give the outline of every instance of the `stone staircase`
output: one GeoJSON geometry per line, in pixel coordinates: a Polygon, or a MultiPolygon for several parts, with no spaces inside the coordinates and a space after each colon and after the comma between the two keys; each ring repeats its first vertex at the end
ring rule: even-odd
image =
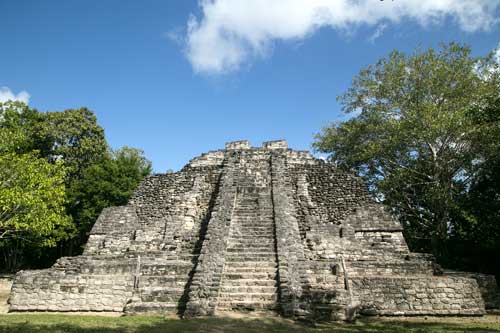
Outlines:
{"type": "Polygon", "coordinates": [[[161,313],[177,313],[178,309],[181,305],[183,295],[188,275],[192,267],[192,263],[187,260],[170,259],[166,256],[162,257],[158,255],[156,256],[151,256],[141,259],[139,272],[134,290],[134,294],[132,298],[125,308],[125,313],[152,313],[156,314],[161,313]]]}
{"type": "Polygon", "coordinates": [[[276,310],[278,302],[277,271],[277,265],[272,200],[270,191],[253,186],[239,187],[234,211],[231,222],[231,227],[226,252],[225,263],[218,300],[217,311],[263,311],[276,310]]]}

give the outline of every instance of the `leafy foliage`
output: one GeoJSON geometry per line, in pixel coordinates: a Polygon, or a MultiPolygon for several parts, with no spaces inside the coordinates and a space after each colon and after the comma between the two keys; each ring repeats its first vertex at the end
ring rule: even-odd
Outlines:
{"type": "Polygon", "coordinates": [[[86,236],[102,209],[106,207],[126,204],[128,199],[143,178],[151,173],[151,162],[144,157],[143,151],[129,147],[125,147],[116,151],[111,151],[107,156],[97,163],[92,164],[83,170],[81,178],[74,181],[68,191],[71,204],[69,210],[78,222],[78,227],[83,238],[85,241],[86,236]]]}
{"type": "Polygon", "coordinates": [[[93,112],[85,108],[55,112],[40,113],[19,102],[7,102],[0,105],[0,250],[2,254],[3,267],[10,270],[16,269],[20,266],[46,267],[61,255],[79,253],[87,235],[101,210],[105,207],[125,204],[131,194],[143,177],[151,172],[151,164],[144,156],[142,151],[126,147],[116,151],[111,151],[106,142],[103,129],[97,124],[97,120],[93,112]],[[53,247],[52,251],[46,247],[53,247]]]}
{"type": "Polygon", "coordinates": [[[317,150],[329,154],[329,159],[343,169],[353,169],[369,183],[370,189],[378,199],[391,206],[402,222],[408,236],[413,239],[432,239],[432,248],[436,255],[444,255],[443,242],[464,228],[464,224],[469,226],[479,219],[471,209],[464,206],[461,200],[479,186],[478,175],[487,171],[493,151],[491,134],[498,121],[486,121],[486,111],[478,120],[479,110],[487,110],[491,101],[498,97],[500,70],[492,55],[482,58],[472,57],[470,48],[453,43],[441,46],[439,50],[430,49],[409,55],[395,51],[375,64],[360,71],[345,94],[338,97],[343,107],[343,111],[354,115],[350,120],[328,126],[317,135],[314,145],[317,150]]]}
{"type": "Polygon", "coordinates": [[[33,144],[32,138],[34,125],[39,121],[37,112],[18,102],[9,102],[0,105],[0,246],[8,244],[12,239],[21,239],[44,246],[54,246],[56,242],[71,234],[72,226],[71,219],[65,214],[65,188],[64,183],[66,168],[60,163],[51,164],[45,159],[39,157],[37,151],[31,151],[33,144]]]}
{"type": "Polygon", "coordinates": [[[70,219],[65,212],[65,189],[64,185],[65,169],[61,163],[50,164],[46,160],[29,153],[20,155],[9,153],[0,155],[0,240],[7,238],[22,238],[32,242],[38,242],[44,246],[54,246],[57,241],[66,237],[70,234],[73,226],[70,219]]]}
{"type": "Polygon", "coordinates": [[[93,112],[84,107],[79,109],[71,109],[60,112],[49,112],[41,115],[41,120],[36,128],[36,134],[34,138],[38,148],[43,156],[47,157],[49,161],[63,160],[68,170],[68,180],[71,181],[75,178],[79,178],[83,170],[93,163],[99,162],[105,157],[108,147],[104,135],[104,130],[97,124],[97,120],[93,112]]]}
{"type": "Polygon", "coordinates": [[[5,103],[0,103],[0,153],[5,153],[9,152],[18,153],[25,153],[34,150],[35,145],[34,141],[35,129],[40,120],[40,115],[36,110],[31,109],[21,102],[15,102],[9,101],[5,103]]]}

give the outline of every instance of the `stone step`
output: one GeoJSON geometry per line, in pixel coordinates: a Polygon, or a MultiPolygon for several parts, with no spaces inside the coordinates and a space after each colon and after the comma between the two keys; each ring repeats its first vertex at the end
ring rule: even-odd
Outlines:
{"type": "Polygon", "coordinates": [[[249,273],[253,272],[258,273],[273,273],[277,272],[278,267],[266,266],[258,267],[260,266],[243,266],[241,265],[235,266],[227,264],[225,267],[225,272],[230,273],[243,273],[247,272],[249,273]]]}
{"type": "Polygon", "coordinates": [[[228,272],[237,272],[239,273],[247,271],[264,272],[273,272],[277,270],[278,269],[277,265],[273,265],[273,263],[264,262],[263,261],[261,266],[252,264],[245,265],[244,263],[238,262],[226,262],[225,268],[224,269],[228,272]]]}
{"type": "Polygon", "coordinates": [[[242,286],[232,286],[234,285],[229,286],[224,284],[220,289],[220,293],[238,293],[244,293],[255,294],[259,293],[266,294],[276,294],[278,289],[277,287],[273,286],[250,286],[246,285],[242,286]]]}
{"type": "Polygon", "coordinates": [[[240,249],[244,250],[248,252],[271,252],[275,253],[275,244],[271,242],[261,243],[260,244],[257,240],[254,242],[249,242],[245,243],[239,242],[234,242],[232,241],[227,243],[227,249],[240,249]]]}
{"type": "Polygon", "coordinates": [[[253,215],[247,214],[240,214],[234,213],[231,221],[239,223],[253,224],[254,223],[269,224],[273,224],[274,221],[272,216],[267,216],[265,217],[258,214],[251,214],[253,215]]]}
{"type": "Polygon", "coordinates": [[[225,259],[226,263],[231,262],[253,261],[261,261],[266,262],[270,261],[275,260],[275,254],[273,253],[251,254],[253,255],[247,254],[236,254],[228,253],[225,259]]]}
{"type": "Polygon", "coordinates": [[[267,261],[254,261],[247,260],[243,261],[236,261],[226,262],[225,268],[251,268],[256,269],[254,268],[271,269],[276,269],[278,268],[278,264],[273,260],[267,261]]]}
{"type": "Polygon", "coordinates": [[[270,244],[266,246],[264,245],[265,246],[258,244],[249,245],[235,244],[228,244],[226,251],[228,252],[235,253],[244,253],[254,251],[262,252],[266,252],[266,251],[270,252],[274,251],[274,244],[270,244]]]}
{"type": "Polygon", "coordinates": [[[257,235],[251,232],[242,233],[232,232],[228,238],[228,242],[242,242],[253,243],[263,241],[261,242],[265,244],[270,243],[275,243],[275,238],[274,233],[271,233],[267,235],[263,235],[261,234],[257,235]]]}
{"type": "Polygon", "coordinates": [[[249,232],[253,233],[274,234],[274,228],[268,227],[269,226],[264,227],[252,226],[246,227],[242,227],[238,225],[234,226],[232,231],[231,234],[235,233],[240,234],[244,234],[244,235],[249,232]]]}
{"type": "Polygon", "coordinates": [[[147,289],[143,290],[140,290],[140,295],[139,295],[141,302],[177,302],[184,293],[184,289],[180,288],[177,290],[173,290],[167,291],[165,287],[163,290],[158,290],[152,291],[147,289]]]}
{"type": "Polygon", "coordinates": [[[141,295],[140,298],[141,302],[148,303],[146,302],[150,302],[165,303],[163,302],[170,303],[174,303],[179,301],[183,294],[179,295],[170,295],[164,294],[166,295],[141,295]]]}
{"type": "Polygon", "coordinates": [[[227,249],[239,249],[243,250],[247,252],[265,252],[276,253],[275,246],[274,242],[259,242],[259,240],[255,240],[254,242],[249,241],[245,242],[233,241],[231,239],[231,241],[227,243],[227,249]]]}
{"type": "Polygon", "coordinates": [[[236,227],[240,229],[248,230],[253,229],[266,231],[270,230],[274,230],[274,226],[272,222],[262,221],[251,220],[245,221],[238,221],[232,220],[233,231],[237,229],[234,228],[236,227]]]}
{"type": "Polygon", "coordinates": [[[254,224],[243,225],[239,224],[233,224],[233,228],[232,232],[239,231],[241,231],[238,233],[242,233],[242,231],[247,232],[249,231],[256,232],[256,231],[265,233],[270,232],[274,233],[274,228],[272,225],[264,224],[258,224],[260,225],[254,224]]]}
{"type": "Polygon", "coordinates": [[[258,302],[250,301],[231,301],[219,300],[217,307],[217,310],[224,311],[244,311],[242,312],[251,311],[258,311],[273,310],[277,310],[278,306],[275,301],[258,302]]]}
{"type": "Polygon", "coordinates": [[[234,211],[232,216],[233,220],[242,221],[240,222],[258,221],[267,222],[272,223],[270,222],[274,221],[274,217],[271,212],[266,214],[265,211],[259,210],[253,210],[255,211],[250,211],[242,212],[234,211]]]}
{"type": "MultiPolygon", "coordinates": [[[[276,253],[274,249],[275,248],[270,246],[265,248],[267,249],[263,251],[248,251],[240,254],[246,258],[247,257],[256,257],[254,258],[263,257],[267,257],[271,256],[272,257],[276,255],[276,253]]],[[[226,254],[226,257],[236,257],[240,255],[237,253],[232,252],[226,254]]],[[[240,244],[238,245],[242,245],[244,244],[240,244]]],[[[259,260],[261,259],[256,259],[259,260]]]]}
{"type": "MultiPolygon", "coordinates": [[[[172,267],[187,267],[192,266],[191,256],[192,258],[194,255],[185,256],[191,259],[179,259],[180,257],[176,256],[168,257],[165,256],[141,257],[140,266],[142,267],[165,267],[163,268],[172,267]]],[[[136,268],[137,264],[137,259],[134,263],[136,268]]]]}
{"type": "Polygon", "coordinates": [[[274,228],[267,226],[261,226],[263,227],[257,226],[253,226],[243,227],[240,225],[235,225],[237,226],[233,226],[233,231],[232,229],[231,234],[245,234],[249,232],[254,233],[258,232],[265,233],[265,234],[270,233],[274,235],[274,228]]]}
{"type": "Polygon", "coordinates": [[[139,278],[139,287],[149,287],[147,286],[153,287],[160,286],[169,288],[184,287],[187,282],[188,277],[186,276],[179,277],[175,276],[166,276],[144,275],[140,275],[139,278]]]}
{"type": "Polygon", "coordinates": [[[243,278],[239,279],[233,279],[235,280],[225,279],[224,281],[224,285],[225,287],[236,286],[252,286],[275,287],[277,288],[277,281],[274,279],[266,278],[268,279],[250,279],[243,278]]]}
{"type": "Polygon", "coordinates": [[[259,224],[251,223],[243,225],[241,224],[234,224],[232,232],[239,231],[246,231],[244,232],[251,231],[272,232],[274,233],[274,226],[272,226],[266,223],[259,224]]]}
{"type": "Polygon", "coordinates": [[[274,236],[261,237],[257,237],[253,236],[251,238],[247,235],[241,235],[235,234],[228,237],[228,243],[229,241],[236,242],[247,242],[251,243],[260,242],[270,242],[274,243],[275,239],[274,240],[274,236]]]}
{"type": "Polygon", "coordinates": [[[269,241],[265,241],[266,239],[247,239],[250,241],[246,242],[242,242],[245,240],[241,239],[228,239],[227,245],[228,247],[239,246],[237,247],[252,248],[259,247],[271,249],[274,251],[275,245],[274,239],[267,239],[269,241]]]}
{"type": "MultiPolygon", "coordinates": [[[[271,249],[270,249],[263,251],[255,251],[249,252],[251,251],[243,252],[230,252],[226,254],[226,258],[233,258],[240,257],[244,260],[241,261],[248,259],[246,258],[257,258],[264,257],[266,258],[271,257],[275,257],[276,253],[271,249]]],[[[261,259],[257,259],[255,260],[259,260],[261,259]]]]}
{"type": "Polygon", "coordinates": [[[143,295],[157,295],[170,294],[174,295],[181,294],[185,291],[183,287],[175,287],[153,286],[143,286],[143,287],[139,289],[140,294],[143,295]]]}
{"type": "Polygon", "coordinates": [[[140,271],[140,275],[148,275],[165,276],[180,275],[182,276],[188,274],[192,269],[192,265],[188,266],[177,266],[173,265],[165,266],[159,265],[157,266],[149,266],[147,267],[141,266],[140,271]]]}
{"type": "Polygon", "coordinates": [[[231,243],[227,245],[227,251],[232,253],[236,253],[239,251],[243,253],[254,252],[266,252],[275,253],[275,248],[274,244],[268,243],[270,244],[264,244],[264,245],[256,243],[240,243],[234,242],[236,243],[231,243]]]}
{"type": "Polygon", "coordinates": [[[244,292],[240,293],[230,292],[220,292],[219,297],[219,301],[254,301],[263,302],[267,301],[271,302],[272,301],[276,302],[278,299],[277,293],[250,293],[244,292]]]}
{"type": "Polygon", "coordinates": [[[155,314],[176,313],[178,309],[178,302],[150,302],[134,301],[126,306],[125,311],[127,313],[140,313],[155,314]]]}
{"type": "Polygon", "coordinates": [[[274,249],[275,242],[274,241],[274,237],[268,236],[264,237],[260,236],[257,237],[253,235],[248,235],[244,238],[242,234],[241,238],[232,237],[228,239],[228,240],[227,244],[238,245],[256,245],[269,246],[269,248],[273,248],[274,249]]]}
{"type": "Polygon", "coordinates": [[[249,231],[247,232],[243,232],[233,233],[230,238],[236,238],[239,236],[243,237],[241,238],[252,239],[258,239],[256,240],[263,239],[269,239],[274,240],[274,232],[269,232],[265,233],[261,232],[253,232],[249,231]]]}
{"type": "Polygon", "coordinates": [[[228,272],[223,273],[223,278],[226,280],[261,280],[263,281],[276,280],[276,272],[264,272],[266,271],[258,272],[250,272],[252,271],[244,272],[232,272],[228,271],[228,272]]]}

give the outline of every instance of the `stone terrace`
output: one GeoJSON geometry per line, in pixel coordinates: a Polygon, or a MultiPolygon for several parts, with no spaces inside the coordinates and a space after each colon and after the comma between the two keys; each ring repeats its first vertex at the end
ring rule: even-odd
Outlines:
{"type": "Polygon", "coordinates": [[[209,152],[193,159],[180,172],[150,176],[144,179],[126,206],[105,208],[94,225],[83,256],[59,259],[53,267],[44,270],[19,272],[15,277],[9,302],[11,311],[107,311],[123,313],[171,313],[186,317],[217,314],[228,311],[253,312],[275,312],[290,317],[316,319],[344,319],[354,308],[365,314],[398,315],[482,315],[487,307],[496,307],[496,284],[492,276],[459,272],[443,272],[430,255],[410,253],[403,236],[401,226],[385,209],[370,198],[362,181],[353,175],[338,171],[334,166],[315,158],[308,152],[291,150],[283,140],[264,142],[263,147],[253,148],[248,141],[226,143],[226,149],[209,152]]]}

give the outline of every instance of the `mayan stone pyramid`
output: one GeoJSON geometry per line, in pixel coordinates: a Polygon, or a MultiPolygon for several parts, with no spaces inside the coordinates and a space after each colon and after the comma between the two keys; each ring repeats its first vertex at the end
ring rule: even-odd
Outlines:
{"type": "Polygon", "coordinates": [[[19,272],[15,279],[10,299],[10,311],[108,311],[128,313],[171,313],[183,316],[212,315],[227,311],[251,311],[276,312],[285,316],[336,319],[342,319],[354,308],[365,314],[400,315],[447,314],[460,315],[479,315],[485,312],[485,303],[477,279],[457,274],[443,275],[431,256],[410,252],[403,236],[401,226],[382,206],[371,199],[362,181],[353,175],[338,171],[333,165],[315,158],[308,152],[288,149],[286,141],[267,141],[260,148],[251,147],[248,141],[228,142],[225,149],[209,152],[193,159],[180,172],[152,175],[142,182],[126,206],[105,208],[91,231],[83,256],[61,258],[49,269],[19,272]]]}

